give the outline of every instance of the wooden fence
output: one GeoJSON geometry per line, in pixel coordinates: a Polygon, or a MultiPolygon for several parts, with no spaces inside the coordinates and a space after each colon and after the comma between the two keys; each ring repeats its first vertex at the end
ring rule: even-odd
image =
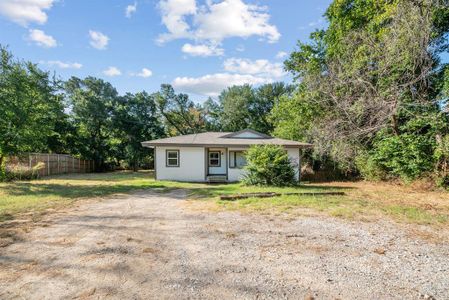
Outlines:
{"type": "Polygon", "coordinates": [[[46,176],[59,174],[78,173],[86,173],[94,171],[94,164],[92,160],[87,160],[76,158],[72,156],[63,154],[28,153],[26,154],[14,157],[9,157],[6,164],[6,169],[18,169],[16,168],[32,170],[34,167],[39,176],[46,176]],[[36,166],[40,166],[37,169],[36,166]]]}

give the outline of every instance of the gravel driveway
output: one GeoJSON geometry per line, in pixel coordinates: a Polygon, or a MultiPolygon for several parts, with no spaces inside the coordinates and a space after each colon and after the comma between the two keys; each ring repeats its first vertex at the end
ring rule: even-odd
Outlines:
{"type": "Polygon", "coordinates": [[[410,235],[408,231],[389,222],[369,223],[351,222],[325,217],[300,217],[293,220],[281,217],[242,214],[235,212],[201,212],[187,208],[183,190],[178,190],[168,194],[157,194],[147,191],[85,204],[65,212],[52,215],[48,226],[36,228],[24,236],[24,240],[0,249],[0,299],[20,298],[33,299],[92,299],[105,298],[128,299],[231,299],[281,298],[296,299],[425,299],[449,299],[449,245],[445,243],[436,244],[410,235]]]}

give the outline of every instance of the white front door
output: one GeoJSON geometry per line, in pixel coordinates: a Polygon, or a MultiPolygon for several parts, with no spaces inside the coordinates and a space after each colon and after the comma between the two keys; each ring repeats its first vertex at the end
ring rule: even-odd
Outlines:
{"type": "Polygon", "coordinates": [[[224,148],[209,148],[208,151],[207,157],[208,171],[208,175],[225,175],[226,173],[227,161],[226,153],[226,149],[224,148]]]}

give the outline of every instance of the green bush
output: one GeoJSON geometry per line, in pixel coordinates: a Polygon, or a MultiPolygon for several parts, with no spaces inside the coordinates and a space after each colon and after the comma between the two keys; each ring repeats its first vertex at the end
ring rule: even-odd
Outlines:
{"type": "Polygon", "coordinates": [[[246,174],[243,181],[245,184],[252,185],[288,186],[296,184],[295,173],[292,163],[286,151],[281,146],[269,145],[259,145],[253,146],[246,152],[247,165],[246,168],[246,174]]]}
{"type": "Polygon", "coordinates": [[[369,152],[365,151],[358,154],[355,160],[356,166],[362,177],[367,180],[379,181],[388,179],[388,174],[387,170],[374,159],[372,155],[371,156],[369,152]]]}
{"type": "Polygon", "coordinates": [[[418,178],[424,174],[433,171],[435,164],[434,153],[435,143],[434,138],[430,135],[411,134],[406,133],[400,135],[386,136],[376,141],[373,148],[370,152],[370,159],[374,165],[376,165],[385,170],[390,174],[406,181],[410,181],[418,178]]]}

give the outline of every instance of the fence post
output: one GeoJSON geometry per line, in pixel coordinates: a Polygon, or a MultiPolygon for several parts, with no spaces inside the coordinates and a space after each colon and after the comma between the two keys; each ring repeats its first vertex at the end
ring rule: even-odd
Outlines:
{"type": "Polygon", "coordinates": [[[57,171],[58,169],[57,173],[60,174],[60,156],[61,155],[57,154],[57,171]]]}
{"type": "Polygon", "coordinates": [[[50,175],[50,154],[47,154],[47,175],[50,175]]]}
{"type": "Polygon", "coordinates": [[[30,153],[29,155],[29,168],[31,171],[32,167],[32,157],[30,153]]]}

